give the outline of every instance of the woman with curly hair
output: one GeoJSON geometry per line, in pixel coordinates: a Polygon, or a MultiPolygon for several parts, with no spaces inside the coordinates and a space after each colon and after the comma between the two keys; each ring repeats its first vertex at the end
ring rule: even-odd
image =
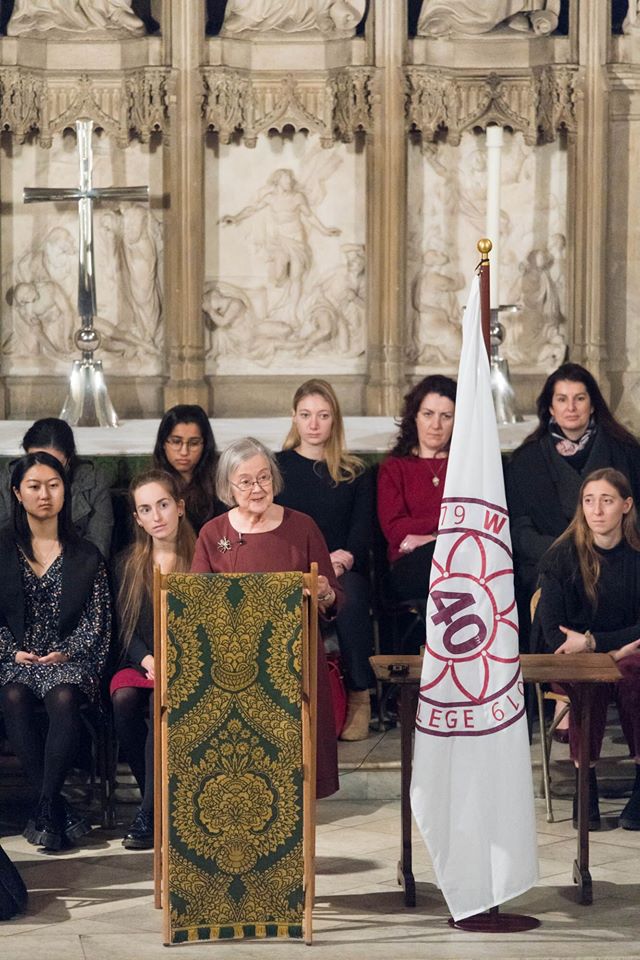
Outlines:
{"type": "Polygon", "coordinates": [[[422,380],[405,396],[395,445],[380,468],[378,479],[378,515],[381,527],[388,544],[388,557],[391,564],[390,586],[397,601],[410,601],[426,598],[448,462],[449,449],[455,416],[456,384],[451,378],[440,375],[429,375],[422,380]]]}

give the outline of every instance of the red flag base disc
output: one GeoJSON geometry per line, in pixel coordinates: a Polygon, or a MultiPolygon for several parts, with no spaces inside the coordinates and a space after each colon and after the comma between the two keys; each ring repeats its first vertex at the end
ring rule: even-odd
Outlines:
{"type": "Polygon", "coordinates": [[[491,911],[491,912],[470,916],[457,922],[451,917],[448,921],[449,926],[468,932],[491,933],[504,933],[525,932],[539,927],[542,923],[539,919],[525,915],[502,913],[491,911]]]}

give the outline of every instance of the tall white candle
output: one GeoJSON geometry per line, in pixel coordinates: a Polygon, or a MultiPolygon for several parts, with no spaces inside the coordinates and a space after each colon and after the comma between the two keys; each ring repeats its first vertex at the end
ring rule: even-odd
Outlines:
{"type": "Polygon", "coordinates": [[[500,304],[500,287],[499,282],[500,260],[500,214],[501,192],[501,154],[503,143],[503,130],[501,126],[495,125],[489,125],[486,129],[487,163],[486,235],[492,242],[492,248],[490,266],[490,292],[491,308],[498,308],[500,304]]]}

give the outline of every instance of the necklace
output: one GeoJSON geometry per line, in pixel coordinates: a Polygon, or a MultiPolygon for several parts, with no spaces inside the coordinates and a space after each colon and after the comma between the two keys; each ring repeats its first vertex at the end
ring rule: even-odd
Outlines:
{"type": "Polygon", "coordinates": [[[43,560],[36,559],[36,563],[43,569],[43,571],[47,569],[52,561],[54,554],[59,548],[59,542],[56,540],[53,545],[49,552],[43,560]]]}
{"type": "MultiPolygon", "coordinates": [[[[442,468],[436,471],[431,465],[430,461],[427,459],[425,459],[430,471],[431,471],[432,475],[431,481],[434,487],[438,487],[441,482],[441,476],[442,468]]],[[[446,464],[447,457],[441,459],[442,464],[446,464]]]]}

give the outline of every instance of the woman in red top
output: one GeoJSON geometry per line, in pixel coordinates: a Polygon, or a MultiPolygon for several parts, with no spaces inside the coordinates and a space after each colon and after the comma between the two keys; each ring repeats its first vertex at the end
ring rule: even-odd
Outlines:
{"type": "Polygon", "coordinates": [[[391,589],[397,602],[426,599],[448,461],[448,455],[455,414],[456,382],[442,375],[432,375],[423,379],[405,396],[398,437],[390,455],[381,465],[378,478],[378,515],[381,527],[388,543],[388,555],[391,565],[389,578],[391,589]]]}
{"type": "MultiPolygon", "coordinates": [[[[264,573],[288,571],[308,571],[312,562],[318,562],[318,601],[320,616],[333,618],[342,599],[342,590],[338,583],[324,538],[313,520],[305,514],[274,503],[274,496],[282,490],[283,482],[275,457],[258,440],[245,437],[230,444],[220,457],[216,478],[216,494],[231,510],[205,524],[199,534],[192,566],[192,573],[264,573]]],[[[327,666],[323,646],[320,642],[318,649],[317,761],[316,794],[318,798],[329,796],[338,790],[337,748],[327,666]]]]}

